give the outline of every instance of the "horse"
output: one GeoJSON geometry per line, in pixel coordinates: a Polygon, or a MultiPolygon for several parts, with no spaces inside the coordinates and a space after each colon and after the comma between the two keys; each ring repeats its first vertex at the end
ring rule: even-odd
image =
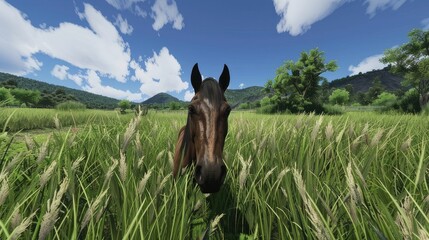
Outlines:
{"type": "Polygon", "coordinates": [[[219,82],[210,77],[203,80],[198,67],[197,62],[193,67],[191,75],[191,81],[195,94],[188,107],[188,112],[186,125],[180,129],[176,145],[174,158],[173,175],[175,179],[180,169],[195,163],[194,178],[202,193],[213,193],[218,192],[226,177],[227,169],[223,161],[223,152],[225,140],[228,129],[228,119],[231,109],[225,98],[224,94],[230,82],[230,74],[226,63],[219,78],[219,82]]]}

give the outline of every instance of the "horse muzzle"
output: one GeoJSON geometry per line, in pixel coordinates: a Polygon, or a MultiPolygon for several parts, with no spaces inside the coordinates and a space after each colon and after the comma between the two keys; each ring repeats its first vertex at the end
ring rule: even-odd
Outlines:
{"type": "Polygon", "coordinates": [[[197,164],[195,171],[195,180],[200,188],[201,192],[206,193],[214,193],[219,191],[223,183],[227,173],[227,169],[222,160],[220,163],[211,163],[201,164],[197,164]]]}

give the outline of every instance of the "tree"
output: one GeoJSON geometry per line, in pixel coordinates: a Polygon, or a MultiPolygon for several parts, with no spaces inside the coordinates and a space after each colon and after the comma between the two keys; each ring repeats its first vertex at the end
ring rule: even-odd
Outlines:
{"type": "Polygon", "coordinates": [[[128,100],[122,100],[118,102],[118,105],[122,114],[124,114],[127,108],[128,109],[129,109],[131,105],[130,101],[128,100]]]}
{"type": "Polygon", "coordinates": [[[10,90],[12,95],[21,103],[25,103],[28,106],[33,106],[37,104],[40,100],[41,99],[41,95],[39,91],[35,91],[17,88],[15,88],[10,90]]]}
{"type": "Polygon", "coordinates": [[[425,31],[418,29],[414,29],[408,34],[409,38],[409,42],[398,47],[386,50],[380,61],[387,64],[391,64],[391,71],[395,73],[404,74],[404,81],[401,83],[405,86],[410,86],[415,88],[419,95],[420,107],[422,108],[429,102],[429,31],[425,31]]]}
{"type": "Polygon", "coordinates": [[[15,100],[12,94],[11,94],[9,89],[2,87],[0,87],[0,104],[4,103],[8,104],[12,104],[15,100]]]}
{"type": "Polygon", "coordinates": [[[381,106],[387,106],[392,104],[397,100],[397,96],[391,93],[387,92],[382,92],[373,102],[374,105],[381,106]]]}
{"type": "Polygon", "coordinates": [[[329,82],[328,83],[327,79],[323,79],[320,88],[320,101],[323,103],[328,102],[330,93],[330,89],[329,82]]]}
{"type": "Polygon", "coordinates": [[[366,98],[366,102],[371,103],[384,91],[384,88],[379,77],[375,77],[373,81],[373,84],[368,90],[365,97],[366,98]]]}
{"type": "Polygon", "coordinates": [[[329,97],[329,102],[332,104],[344,105],[345,104],[349,101],[349,93],[347,90],[343,89],[337,89],[332,92],[332,93],[329,97]]]}
{"type": "Polygon", "coordinates": [[[332,61],[325,63],[324,53],[317,49],[313,49],[308,52],[302,52],[299,60],[295,62],[291,61],[287,61],[277,69],[275,79],[267,82],[265,86],[267,91],[272,94],[271,100],[276,105],[278,110],[283,111],[288,109],[292,112],[312,111],[318,104],[319,87],[319,82],[324,79],[321,74],[327,71],[335,71],[337,68],[335,61],[332,61]]]}

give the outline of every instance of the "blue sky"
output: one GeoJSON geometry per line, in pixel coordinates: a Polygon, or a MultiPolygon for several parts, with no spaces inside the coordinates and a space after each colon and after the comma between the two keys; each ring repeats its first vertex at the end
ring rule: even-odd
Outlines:
{"type": "Polygon", "coordinates": [[[231,74],[230,88],[235,89],[252,86],[263,86],[265,82],[275,76],[275,71],[285,60],[297,60],[301,52],[316,48],[325,52],[326,61],[336,60],[339,68],[336,72],[323,74],[327,79],[331,80],[384,67],[378,60],[385,50],[407,42],[407,33],[414,28],[429,30],[429,0],[319,0],[227,1],[223,0],[213,1],[139,0],[58,1],[46,0],[20,0],[8,1],[0,0],[0,71],[27,77],[50,83],[83,90],[119,99],[127,99],[139,102],[159,92],[166,92],[181,99],[188,99],[194,94],[189,78],[193,64],[197,62],[204,77],[219,77],[224,64],[228,64],[231,74]]]}

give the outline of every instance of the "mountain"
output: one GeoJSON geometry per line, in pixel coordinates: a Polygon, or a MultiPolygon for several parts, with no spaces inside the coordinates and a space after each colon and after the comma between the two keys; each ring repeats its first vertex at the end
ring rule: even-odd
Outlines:
{"type": "Polygon", "coordinates": [[[329,88],[345,88],[346,85],[351,84],[355,93],[362,92],[366,92],[373,84],[373,80],[379,79],[383,87],[388,91],[394,91],[403,88],[401,84],[403,77],[399,75],[392,74],[389,70],[389,66],[385,68],[380,70],[375,70],[363,74],[361,73],[357,75],[351,76],[347,76],[347,77],[331,81],[329,84],[329,88]]]}
{"type": "Polygon", "coordinates": [[[240,105],[242,103],[253,102],[261,100],[267,94],[263,91],[264,89],[265,88],[258,86],[253,86],[248,88],[240,89],[236,89],[226,90],[225,95],[226,98],[229,103],[233,108],[240,105]]]}
{"type": "Polygon", "coordinates": [[[38,90],[42,93],[53,93],[58,90],[63,91],[67,94],[72,95],[78,101],[84,104],[89,108],[106,109],[113,109],[117,107],[119,100],[95,94],[80,90],[73,89],[61,86],[50,84],[27,78],[21,77],[6,73],[0,73],[0,82],[7,81],[11,80],[17,83],[17,87],[20,88],[32,90],[38,90]]]}
{"type": "Polygon", "coordinates": [[[178,99],[166,93],[158,93],[152,97],[142,102],[142,104],[148,105],[149,104],[164,104],[172,102],[183,102],[178,99]]]}

